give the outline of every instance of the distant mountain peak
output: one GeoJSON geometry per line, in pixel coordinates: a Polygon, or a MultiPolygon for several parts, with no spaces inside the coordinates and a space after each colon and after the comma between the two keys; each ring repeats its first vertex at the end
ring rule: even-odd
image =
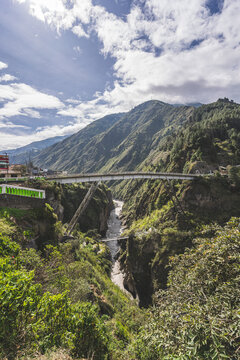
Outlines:
{"type": "Polygon", "coordinates": [[[22,163],[23,164],[38,153],[43,149],[49,146],[61,141],[65,139],[70,136],[55,136],[57,137],[53,137],[38,141],[33,142],[27,145],[15,149],[11,149],[6,151],[0,151],[4,153],[7,152],[10,157],[10,162],[13,164],[18,164],[22,163]]]}

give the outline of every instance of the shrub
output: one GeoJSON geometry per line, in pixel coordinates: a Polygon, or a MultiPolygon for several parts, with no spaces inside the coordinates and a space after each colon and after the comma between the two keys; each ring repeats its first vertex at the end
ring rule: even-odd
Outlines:
{"type": "Polygon", "coordinates": [[[0,232],[0,256],[13,256],[13,257],[17,256],[20,250],[20,246],[15,242],[11,240],[8,236],[3,236],[0,232]]]}
{"type": "Polygon", "coordinates": [[[0,337],[1,351],[7,354],[14,354],[19,348],[27,343],[30,334],[27,330],[28,324],[31,323],[32,315],[36,308],[36,303],[38,302],[39,298],[40,285],[33,284],[32,281],[34,274],[33,272],[28,272],[16,269],[18,265],[14,264],[15,260],[8,257],[4,259],[0,259],[0,337]]]}
{"type": "MultiPolygon", "coordinates": [[[[216,233],[211,239],[204,237],[196,240],[194,248],[172,259],[172,268],[169,279],[169,288],[165,291],[158,292],[156,299],[156,305],[152,313],[152,317],[148,324],[142,331],[135,345],[136,352],[139,359],[200,359],[204,360],[221,359],[238,359],[239,339],[239,307],[240,291],[239,287],[240,273],[239,265],[240,257],[240,238],[239,219],[233,219],[223,228],[219,228],[216,233]]],[[[212,230],[207,228],[203,235],[212,230]]]]}

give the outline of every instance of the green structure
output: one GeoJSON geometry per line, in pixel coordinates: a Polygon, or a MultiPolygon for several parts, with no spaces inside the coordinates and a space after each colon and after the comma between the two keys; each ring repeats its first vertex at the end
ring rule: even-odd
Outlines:
{"type": "Polygon", "coordinates": [[[1,184],[0,187],[0,195],[4,194],[18,196],[34,198],[39,199],[45,199],[45,191],[43,190],[28,188],[3,184],[1,184]]]}

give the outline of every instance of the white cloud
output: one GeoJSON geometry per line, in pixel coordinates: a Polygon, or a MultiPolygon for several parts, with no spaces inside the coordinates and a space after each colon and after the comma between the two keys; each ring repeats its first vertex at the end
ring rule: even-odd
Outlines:
{"type": "Polygon", "coordinates": [[[0,82],[8,82],[16,80],[18,80],[16,77],[9,74],[4,74],[4,75],[0,77],[0,82]]]}
{"type": "Polygon", "coordinates": [[[0,61],[0,70],[7,68],[9,66],[7,64],[0,61]]]}
{"type": "MultiPolygon", "coordinates": [[[[40,20],[49,24],[50,25],[55,27],[58,31],[63,30],[69,29],[73,27],[76,20],[78,20],[82,23],[88,23],[89,21],[90,13],[92,5],[91,0],[70,0],[70,3],[68,0],[15,0],[20,3],[27,2],[29,3],[29,10],[30,14],[40,20]],[[71,7],[69,9],[69,2],[71,7]]],[[[80,34],[80,30],[81,26],[79,24],[74,31],[80,34]]],[[[88,36],[82,28],[81,36],[88,36]]]]}
{"type": "Polygon", "coordinates": [[[84,37],[88,38],[89,36],[80,25],[76,25],[78,26],[74,26],[72,29],[72,32],[79,37],[84,37]]]}
{"type": "Polygon", "coordinates": [[[38,140],[38,141],[57,136],[69,135],[78,131],[86,126],[90,121],[85,121],[83,122],[71,122],[66,126],[60,126],[56,125],[52,126],[40,127],[34,132],[28,136],[22,131],[19,135],[8,133],[6,137],[6,132],[2,131],[2,128],[6,127],[7,128],[19,128],[24,130],[25,126],[15,126],[14,124],[10,124],[7,126],[3,125],[2,127],[0,124],[0,137],[1,141],[0,146],[0,151],[4,149],[5,150],[13,149],[14,148],[23,146],[35,141],[38,140]]]}
{"type": "Polygon", "coordinates": [[[74,46],[73,49],[76,53],[80,55],[81,53],[82,55],[82,51],[80,47],[80,46],[74,46]]]}
{"type": "MultiPolygon", "coordinates": [[[[109,105],[119,104],[119,97],[125,109],[125,103],[131,103],[130,96],[134,98],[136,104],[153,96],[169,102],[180,101],[191,101],[195,95],[191,89],[192,83],[198,101],[208,101],[214,99],[220,94],[224,93],[228,96],[236,96],[236,86],[240,86],[239,40],[240,24],[238,19],[240,11],[240,0],[225,0],[221,13],[211,14],[207,4],[208,0],[157,0],[135,1],[130,13],[124,20],[109,12],[102,6],[93,5],[91,0],[72,0],[70,8],[65,0],[28,0],[30,4],[30,12],[60,30],[70,29],[79,36],[88,36],[93,29],[102,43],[102,52],[115,58],[115,87],[99,96],[99,103],[106,100],[109,105]],[[83,25],[87,27],[88,33],[83,29],[83,25]]],[[[72,107],[66,111],[74,117],[79,108],[78,106],[74,111],[72,107]]],[[[79,117],[83,113],[79,109],[79,117]]]]}
{"type": "Polygon", "coordinates": [[[109,53],[116,58],[114,67],[117,80],[113,89],[105,92],[99,100],[104,100],[112,105],[121,103],[125,106],[135,100],[135,104],[145,101],[151,98],[156,98],[168,102],[181,102],[198,101],[207,102],[216,100],[218,96],[228,96],[240,101],[236,88],[240,89],[240,47],[239,40],[240,24],[238,20],[240,9],[240,2],[236,0],[225,0],[224,6],[221,13],[211,15],[205,0],[194,0],[190,2],[186,0],[147,0],[144,9],[136,6],[132,9],[125,22],[112,16],[103,16],[96,20],[96,30],[103,44],[103,52],[109,53]],[[159,55],[154,54],[158,47],[159,55]]]}
{"type": "Polygon", "coordinates": [[[29,117],[33,118],[37,119],[36,118],[40,119],[41,117],[40,113],[37,111],[29,108],[25,108],[24,111],[25,116],[29,116],[29,117]]]}
{"type": "Polygon", "coordinates": [[[11,122],[8,121],[8,122],[3,123],[2,121],[0,124],[0,129],[7,128],[7,129],[11,128],[18,129],[30,129],[30,127],[28,126],[15,124],[11,122]]]}
{"type": "Polygon", "coordinates": [[[75,104],[80,104],[81,101],[79,100],[70,98],[70,99],[65,100],[66,103],[75,104]]]}
{"type": "Polygon", "coordinates": [[[43,93],[39,91],[28,85],[21,83],[13,83],[6,85],[0,85],[0,101],[7,101],[1,109],[0,107],[0,119],[7,118],[18,115],[21,115],[40,118],[39,113],[32,109],[61,109],[64,105],[57,97],[43,93]]]}
{"type": "MultiPolygon", "coordinates": [[[[70,0],[71,7],[68,0],[28,0],[30,14],[54,27],[60,32],[68,29],[79,37],[90,37],[93,31],[97,35],[101,45],[101,53],[110,55],[114,60],[114,85],[110,88],[106,86],[106,90],[102,93],[97,93],[93,100],[84,102],[68,98],[66,107],[56,106],[59,115],[72,117],[78,119],[76,123],[66,126],[67,132],[79,127],[82,120],[91,121],[107,114],[115,112],[126,111],[137,104],[153,98],[172,103],[182,103],[195,101],[209,102],[225,96],[240,102],[240,45],[239,41],[240,27],[239,17],[240,9],[240,0],[225,0],[222,9],[217,13],[211,14],[208,4],[209,0],[135,0],[128,16],[123,19],[109,12],[102,6],[93,5],[91,0],[70,0]]],[[[51,133],[52,127],[41,131],[41,136],[51,133]]],[[[22,109],[36,108],[26,104],[22,109]]],[[[59,127],[57,131],[64,132],[64,128],[59,127]]],[[[21,3],[27,0],[16,0],[21,3]]],[[[9,100],[16,102],[11,96],[9,100]]]]}

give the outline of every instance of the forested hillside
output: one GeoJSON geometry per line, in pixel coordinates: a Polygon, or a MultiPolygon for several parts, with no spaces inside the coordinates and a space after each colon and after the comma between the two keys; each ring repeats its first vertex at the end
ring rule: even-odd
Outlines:
{"type": "Polygon", "coordinates": [[[59,143],[45,149],[35,158],[33,158],[34,164],[45,168],[49,168],[59,170],[67,170],[73,172],[85,171],[86,159],[89,157],[90,165],[87,166],[90,168],[97,165],[94,158],[92,158],[92,149],[94,149],[96,143],[102,138],[102,134],[106,131],[121,118],[123,114],[114,114],[105,117],[94,122],[70,137],[59,143]],[[89,151],[91,152],[91,156],[90,156],[89,151]]]}
{"type": "Polygon", "coordinates": [[[98,225],[102,210],[107,210],[106,222],[112,206],[106,187],[100,187],[91,202],[89,208],[73,234],[73,239],[65,243],[62,241],[66,228],[65,220],[59,221],[66,211],[68,221],[75,206],[74,199],[80,200],[86,194],[87,186],[75,185],[62,189],[54,183],[43,183],[35,182],[31,186],[45,188],[48,200],[55,208],[51,207],[48,202],[45,206],[30,210],[0,208],[0,359],[40,359],[42,354],[46,354],[45,360],[50,358],[59,360],[91,358],[96,359],[119,359],[143,322],[145,315],[111,280],[110,275],[112,264],[109,249],[105,243],[101,243],[98,225]]]}
{"type": "MultiPolygon", "coordinates": [[[[158,142],[156,147],[142,163],[139,167],[140,170],[147,170],[155,172],[163,171],[168,172],[174,172],[212,174],[222,168],[228,167],[228,170],[234,178],[234,172],[238,172],[238,168],[232,169],[229,167],[240,165],[240,105],[229,101],[226,99],[220,99],[216,103],[205,105],[193,110],[187,122],[180,127],[182,128],[173,129],[171,133],[164,136],[158,142]]],[[[133,202],[135,198],[132,193],[140,192],[136,196],[140,205],[145,209],[149,207],[152,209],[159,204],[163,204],[160,198],[161,194],[159,188],[163,183],[148,182],[149,194],[147,195],[145,189],[146,183],[136,182],[124,182],[117,187],[117,191],[127,202],[129,198],[128,210],[132,206],[134,213],[134,218],[138,217],[137,211],[140,211],[133,202]],[[144,204],[144,198],[147,200],[144,204]],[[148,197],[151,196],[151,201],[148,197]]]]}
{"type": "Polygon", "coordinates": [[[111,188],[114,194],[124,200],[124,219],[130,230],[130,239],[125,249],[123,245],[121,259],[123,267],[128,275],[124,284],[138,294],[142,305],[151,304],[153,294],[157,289],[166,287],[168,270],[169,256],[183,252],[186,247],[191,246],[193,239],[204,224],[215,222],[223,224],[233,216],[240,216],[239,170],[240,160],[240,105],[225,98],[214,103],[197,107],[183,106],[177,107],[157,101],[149,101],[138,106],[126,114],[118,115],[112,124],[112,119],[108,117],[97,121],[61,143],[45,150],[42,158],[50,159],[48,165],[74,172],[97,172],[135,170],[210,174],[207,178],[192,182],[137,181],[114,183],[111,188]]]}
{"type": "Polygon", "coordinates": [[[179,126],[188,120],[194,108],[185,106],[176,107],[157,101],[149,101],[138,106],[128,113],[109,116],[94,122],[76,134],[62,142],[46,149],[33,160],[35,165],[61,170],[66,170],[72,173],[86,172],[107,171],[134,170],[145,160],[149,153],[158,147],[159,140],[164,136],[171,133],[174,128],[179,128],[179,126]]]}
{"type": "Polygon", "coordinates": [[[240,106],[225,99],[212,104],[202,106],[194,110],[189,121],[178,130],[162,139],[158,145],[158,150],[152,153],[142,165],[141,169],[153,171],[180,172],[198,172],[210,175],[192,182],[140,181],[125,182],[115,186],[115,192],[125,199],[124,211],[126,224],[130,227],[128,243],[122,249],[122,263],[128,275],[125,283],[132,288],[135,284],[135,291],[139,294],[142,304],[146,306],[152,301],[152,295],[160,288],[165,288],[167,283],[169,258],[174,255],[183,252],[186,247],[191,247],[193,239],[197,236],[203,225],[211,223],[225,224],[233,216],[240,216],[240,167],[236,166],[240,163],[240,106]],[[219,168],[224,170],[220,173],[219,168]]]}
{"type": "Polygon", "coordinates": [[[146,166],[151,166],[153,170],[182,171],[186,172],[198,170],[201,172],[218,169],[218,166],[234,165],[239,163],[239,105],[221,98],[218,102],[196,108],[189,106],[183,106],[177,107],[157,101],[150,101],[142,104],[125,114],[112,115],[96,121],[74,135],[59,143],[45,149],[34,159],[34,163],[41,166],[61,170],[66,170],[72,173],[82,172],[113,171],[142,169],[146,166]],[[195,168],[194,161],[203,161],[195,168]]]}

